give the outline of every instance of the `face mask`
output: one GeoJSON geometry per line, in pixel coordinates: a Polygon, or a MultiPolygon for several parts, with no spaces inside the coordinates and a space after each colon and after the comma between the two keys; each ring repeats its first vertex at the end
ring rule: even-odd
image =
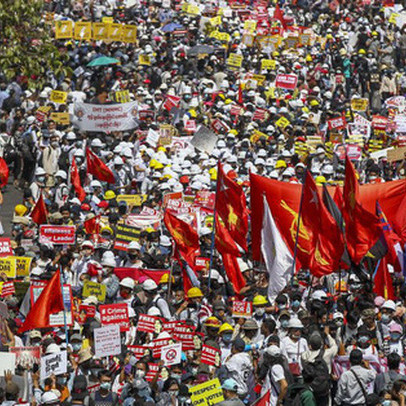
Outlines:
{"type": "Polygon", "coordinates": [[[192,371],[191,369],[193,376],[196,376],[198,372],[198,367],[194,367],[196,368],[192,368],[192,371]]]}
{"type": "Polygon", "coordinates": [[[383,314],[381,318],[381,320],[384,324],[388,324],[390,322],[391,318],[389,315],[385,314],[383,314]]]}
{"type": "Polygon", "coordinates": [[[181,381],[181,379],[182,375],[180,374],[173,374],[172,372],[171,377],[175,379],[179,382],[181,381]]]}
{"type": "Polygon", "coordinates": [[[293,339],[296,339],[297,340],[301,338],[301,333],[294,333],[293,335],[293,333],[289,336],[293,339]]]}
{"type": "Polygon", "coordinates": [[[292,303],[292,307],[295,307],[296,308],[300,306],[300,301],[298,300],[294,300],[292,303]]]}
{"type": "Polygon", "coordinates": [[[386,401],[385,399],[382,403],[381,402],[382,406],[391,406],[392,402],[392,401],[388,399],[386,401]]]}
{"type": "Polygon", "coordinates": [[[38,182],[43,183],[44,183],[45,179],[45,177],[43,176],[38,176],[37,179],[38,182]]]}
{"type": "Polygon", "coordinates": [[[343,325],[343,321],[341,320],[336,320],[335,322],[336,326],[341,327],[343,325]]]}
{"type": "Polygon", "coordinates": [[[76,352],[80,350],[82,345],[80,344],[72,344],[72,348],[74,352],[76,352]]]}
{"type": "Polygon", "coordinates": [[[111,388],[111,383],[109,382],[104,382],[100,384],[100,388],[106,390],[110,390],[111,388]]]}
{"type": "Polygon", "coordinates": [[[162,290],[163,292],[167,292],[168,290],[168,284],[167,286],[166,284],[162,286],[162,290]]]}
{"type": "Polygon", "coordinates": [[[361,289],[361,284],[352,284],[351,283],[350,288],[352,291],[356,291],[360,289],[361,289]]]}
{"type": "Polygon", "coordinates": [[[168,391],[168,394],[172,397],[177,397],[179,393],[179,391],[175,390],[177,391],[168,391]]]}
{"type": "Polygon", "coordinates": [[[59,147],[59,143],[57,142],[51,142],[51,146],[54,148],[58,148],[59,147]]]}
{"type": "Polygon", "coordinates": [[[281,311],[282,310],[286,309],[286,305],[285,304],[282,304],[278,305],[278,307],[281,311]]]}
{"type": "Polygon", "coordinates": [[[144,378],[145,375],[145,371],[143,370],[137,369],[135,373],[136,377],[139,378],[144,378]]]}
{"type": "Polygon", "coordinates": [[[255,310],[255,314],[260,317],[264,315],[265,311],[265,309],[263,308],[259,308],[255,310]]]}
{"type": "Polygon", "coordinates": [[[135,254],[128,254],[129,259],[132,260],[136,259],[137,257],[137,255],[135,254]]]}
{"type": "Polygon", "coordinates": [[[67,379],[66,377],[57,377],[57,383],[61,385],[66,385],[67,379]]]}
{"type": "Polygon", "coordinates": [[[232,338],[232,333],[228,334],[224,334],[222,338],[225,343],[227,343],[231,342],[232,338]]]}
{"type": "Polygon", "coordinates": [[[360,336],[362,337],[359,337],[358,341],[359,343],[364,344],[368,342],[369,341],[369,337],[365,336],[360,336]]]}
{"type": "Polygon", "coordinates": [[[399,341],[401,337],[401,334],[397,333],[391,333],[390,336],[392,341],[399,341]]]}
{"type": "Polygon", "coordinates": [[[285,329],[288,327],[289,321],[290,320],[282,320],[281,323],[282,328],[286,328],[285,329]]]}

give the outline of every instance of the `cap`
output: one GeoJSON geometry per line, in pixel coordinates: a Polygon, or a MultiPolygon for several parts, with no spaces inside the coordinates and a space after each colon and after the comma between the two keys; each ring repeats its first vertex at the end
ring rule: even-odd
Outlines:
{"type": "Polygon", "coordinates": [[[281,350],[278,346],[274,345],[269,345],[271,346],[267,347],[265,351],[268,355],[273,356],[277,356],[281,354],[281,350]]]}
{"type": "Polygon", "coordinates": [[[243,327],[244,330],[255,330],[259,328],[259,327],[256,321],[252,319],[247,319],[244,324],[243,327]]]}
{"type": "Polygon", "coordinates": [[[225,380],[222,385],[222,389],[234,392],[237,392],[238,388],[238,385],[236,381],[232,378],[229,378],[225,380]]]}
{"type": "Polygon", "coordinates": [[[151,279],[148,279],[144,281],[142,285],[143,290],[148,291],[152,291],[157,289],[158,287],[155,281],[151,279]]]}
{"type": "Polygon", "coordinates": [[[130,289],[134,289],[135,283],[133,279],[129,277],[125,277],[127,278],[123,278],[120,282],[120,286],[125,287],[130,289]]]}

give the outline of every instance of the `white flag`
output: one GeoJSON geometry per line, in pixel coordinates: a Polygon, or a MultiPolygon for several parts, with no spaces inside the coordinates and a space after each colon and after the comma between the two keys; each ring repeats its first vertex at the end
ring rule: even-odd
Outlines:
{"type": "Polygon", "coordinates": [[[269,205],[264,195],[264,212],[261,233],[261,249],[269,277],[268,294],[269,300],[274,300],[277,295],[283,290],[289,281],[292,275],[293,257],[281,236],[273,217],[269,205]]]}

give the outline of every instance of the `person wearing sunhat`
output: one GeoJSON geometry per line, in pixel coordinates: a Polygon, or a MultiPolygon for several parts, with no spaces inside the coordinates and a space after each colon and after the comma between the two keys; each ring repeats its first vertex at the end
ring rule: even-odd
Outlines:
{"type": "Polygon", "coordinates": [[[222,387],[224,395],[225,400],[219,403],[218,405],[221,406],[243,406],[244,404],[240,399],[238,396],[237,392],[238,388],[238,383],[232,378],[228,378],[223,382],[222,387]]]}

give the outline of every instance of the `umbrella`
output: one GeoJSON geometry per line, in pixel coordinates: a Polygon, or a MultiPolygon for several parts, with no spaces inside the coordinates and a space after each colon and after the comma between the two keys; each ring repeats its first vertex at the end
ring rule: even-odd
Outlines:
{"type": "Polygon", "coordinates": [[[209,54],[211,54],[215,52],[216,48],[213,47],[208,45],[197,45],[193,47],[188,51],[188,55],[209,54]]]}
{"type": "Polygon", "coordinates": [[[169,23],[163,27],[162,30],[164,32],[172,32],[178,29],[182,29],[183,27],[182,25],[175,23],[169,23]]]}
{"type": "Polygon", "coordinates": [[[101,57],[96,58],[87,64],[88,67],[104,66],[108,65],[117,64],[121,62],[117,59],[110,57],[105,56],[101,56],[101,57]]]}

